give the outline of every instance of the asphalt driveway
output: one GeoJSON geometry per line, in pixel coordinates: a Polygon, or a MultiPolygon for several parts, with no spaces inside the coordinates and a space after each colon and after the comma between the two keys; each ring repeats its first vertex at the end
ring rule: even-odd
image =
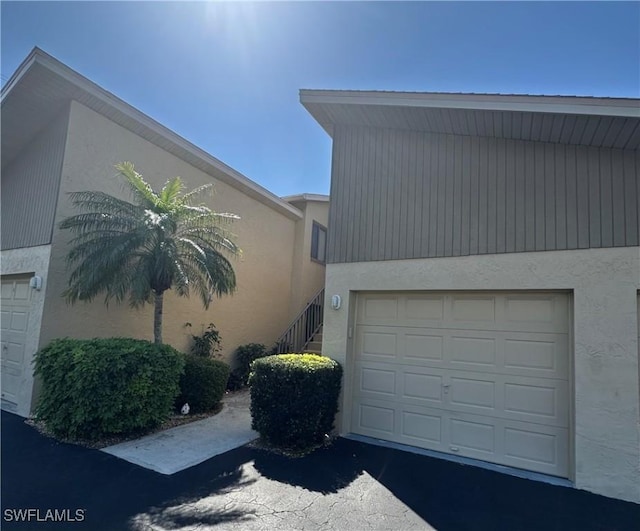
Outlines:
{"type": "Polygon", "coordinates": [[[40,435],[16,416],[2,411],[2,529],[127,530],[206,529],[350,530],[405,530],[420,529],[457,530],[635,530],[640,528],[640,506],[610,499],[569,488],[550,485],[390,449],[339,439],[333,446],[301,459],[289,459],[244,446],[172,476],[160,475],[101,452],[59,443],[40,435]],[[31,509],[28,522],[16,522],[18,509],[31,509]],[[36,521],[64,517],[66,522],[36,521]]]}

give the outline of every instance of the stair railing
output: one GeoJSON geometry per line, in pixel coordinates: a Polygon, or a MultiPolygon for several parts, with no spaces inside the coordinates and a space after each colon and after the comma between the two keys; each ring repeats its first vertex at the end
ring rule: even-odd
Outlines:
{"type": "Polygon", "coordinates": [[[325,291],[323,287],[310,301],[276,342],[275,349],[275,353],[301,353],[306,348],[323,324],[324,302],[324,297],[325,291]]]}

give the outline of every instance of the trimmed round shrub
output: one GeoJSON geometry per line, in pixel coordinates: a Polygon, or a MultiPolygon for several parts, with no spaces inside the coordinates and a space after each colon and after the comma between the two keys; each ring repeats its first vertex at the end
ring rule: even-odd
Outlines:
{"type": "Polygon", "coordinates": [[[250,376],[252,428],[257,431],[265,442],[278,447],[295,450],[306,450],[322,442],[325,436],[333,430],[334,419],[338,409],[338,399],[341,385],[342,369],[340,364],[328,357],[312,354],[280,354],[257,359],[252,363],[250,376]]]}
{"type": "Polygon", "coordinates": [[[41,392],[35,412],[37,419],[42,420],[54,435],[65,438],[95,440],[110,435],[142,432],[158,426],[170,416],[175,398],[179,391],[178,383],[184,364],[183,355],[168,345],[156,345],[147,341],[123,338],[85,340],[69,339],[56,339],[35,355],[35,374],[41,378],[41,392]]]}
{"type": "Polygon", "coordinates": [[[185,363],[184,372],[180,379],[180,393],[176,401],[176,409],[182,407],[185,403],[189,404],[191,413],[201,413],[211,411],[217,407],[223,396],[226,388],[230,370],[228,365],[221,361],[209,358],[205,358],[191,354],[184,355],[185,363]]]}
{"type": "Polygon", "coordinates": [[[264,344],[252,343],[238,347],[234,353],[236,367],[232,371],[229,379],[228,388],[231,390],[236,390],[245,387],[248,383],[251,363],[257,359],[267,356],[266,348],[264,344]]]}

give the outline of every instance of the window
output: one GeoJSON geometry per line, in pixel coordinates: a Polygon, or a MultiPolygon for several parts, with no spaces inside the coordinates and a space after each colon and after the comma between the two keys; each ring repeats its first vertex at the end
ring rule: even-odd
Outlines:
{"type": "Polygon", "coordinates": [[[312,227],[311,254],[311,259],[322,263],[326,263],[326,241],[327,229],[318,223],[314,221],[312,227]]]}

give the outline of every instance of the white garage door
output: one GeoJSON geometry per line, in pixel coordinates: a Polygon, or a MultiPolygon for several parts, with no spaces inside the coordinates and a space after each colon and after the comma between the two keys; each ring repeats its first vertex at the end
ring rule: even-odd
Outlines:
{"type": "Polygon", "coordinates": [[[567,294],[553,293],[363,293],[358,296],[351,429],[353,433],[564,477],[568,477],[569,403],[569,300],[567,294]]]}
{"type": "Polygon", "coordinates": [[[2,389],[1,394],[4,405],[18,405],[20,389],[24,382],[25,371],[31,367],[25,367],[26,355],[25,347],[26,341],[26,335],[31,309],[31,298],[32,290],[29,286],[29,278],[22,277],[13,279],[3,278],[1,282],[1,314],[0,318],[1,336],[1,379],[2,389]]]}

